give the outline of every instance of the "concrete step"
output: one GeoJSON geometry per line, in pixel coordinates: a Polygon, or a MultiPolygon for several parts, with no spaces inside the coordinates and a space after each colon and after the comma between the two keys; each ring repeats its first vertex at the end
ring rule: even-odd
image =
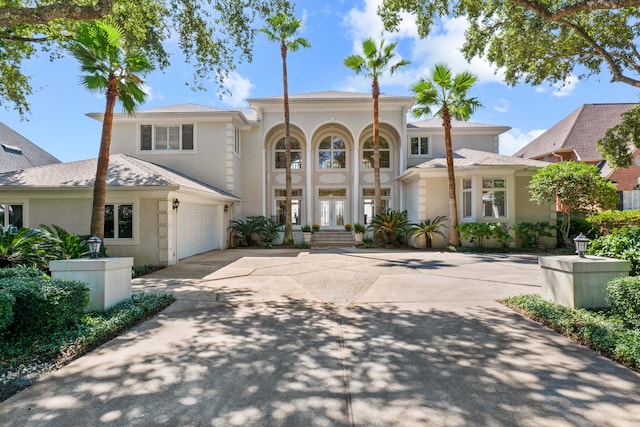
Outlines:
{"type": "Polygon", "coordinates": [[[352,233],[349,231],[334,231],[322,230],[314,233],[312,238],[311,245],[313,247],[348,247],[362,244],[354,242],[352,233]]]}

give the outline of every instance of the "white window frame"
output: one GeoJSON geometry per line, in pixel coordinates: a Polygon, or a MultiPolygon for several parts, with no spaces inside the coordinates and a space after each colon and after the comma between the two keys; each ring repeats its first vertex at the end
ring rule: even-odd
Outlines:
{"type": "Polygon", "coordinates": [[[331,134],[321,138],[320,142],[317,146],[315,156],[317,160],[315,166],[316,170],[324,172],[344,172],[349,170],[349,145],[346,140],[337,134],[331,134]],[[330,167],[324,168],[320,166],[320,152],[330,152],[330,167]],[[339,152],[344,152],[345,159],[343,168],[333,166],[335,155],[339,152]],[[344,145],[344,149],[334,148],[333,144],[334,144],[333,138],[338,138],[344,145]],[[320,148],[320,146],[328,137],[330,140],[330,148],[320,148]]]}
{"type": "Polygon", "coordinates": [[[482,177],[482,218],[487,219],[508,219],[508,181],[506,177],[496,178],[497,177],[489,178],[482,177]],[[503,197],[504,199],[504,215],[500,215],[496,213],[497,209],[495,203],[495,193],[504,193],[503,197]],[[485,200],[488,194],[490,194],[493,214],[491,215],[485,215],[485,200]],[[504,187],[495,187],[495,181],[504,181],[504,187]],[[493,182],[491,186],[484,186],[489,181],[493,182]]]}
{"type": "Polygon", "coordinates": [[[462,216],[463,220],[470,220],[474,218],[473,188],[473,179],[469,177],[470,178],[462,178],[462,216]],[[468,205],[469,215],[465,215],[467,199],[464,197],[468,197],[469,207],[468,205]],[[468,183],[468,188],[464,185],[468,183]]]}
{"type": "MultiPolygon", "coordinates": [[[[387,138],[380,136],[378,141],[382,142],[384,140],[387,145],[387,148],[380,148],[379,152],[381,154],[384,152],[388,152],[388,166],[381,166],[380,169],[383,170],[389,170],[393,169],[393,162],[392,145],[387,138]]],[[[364,155],[365,151],[374,153],[374,148],[365,148],[365,145],[373,140],[373,137],[368,137],[362,145],[361,154],[361,168],[368,171],[373,170],[373,163],[371,167],[366,167],[364,164],[364,155]]]]}
{"type": "Polygon", "coordinates": [[[2,216],[0,219],[0,226],[5,227],[9,226],[9,209],[7,209],[7,206],[18,205],[22,206],[22,227],[28,227],[27,220],[27,206],[26,202],[20,201],[0,200],[0,205],[2,205],[4,209],[3,208],[2,216]]]}
{"type": "Polygon", "coordinates": [[[409,157],[418,158],[431,157],[431,138],[428,136],[409,136],[408,153],[409,157]],[[412,149],[413,139],[417,139],[418,145],[418,149],[419,153],[416,154],[412,153],[412,149]],[[427,153],[420,152],[421,142],[424,139],[428,140],[426,146],[427,148],[427,153]]]}
{"type": "Polygon", "coordinates": [[[113,205],[116,217],[114,220],[114,238],[104,238],[104,240],[110,244],[117,245],[135,245],[139,244],[139,204],[138,200],[133,201],[129,200],[120,200],[116,201],[108,200],[105,203],[105,207],[108,205],[113,205]],[[133,210],[132,217],[132,238],[120,238],[118,235],[117,223],[118,217],[117,219],[118,207],[122,205],[131,205],[133,210]]]}
{"type": "MultiPolygon", "coordinates": [[[[240,157],[241,153],[241,130],[237,127],[235,128],[234,141],[234,154],[239,157],[240,157]]],[[[194,150],[195,148],[195,126],[194,128],[194,150]]]]}
{"type": "MultiPolygon", "coordinates": [[[[300,168],[289,168],[293,171],[303,171],[305,166],[304,157],[304,149],[302,145],[297,138],[291,137],[291,142],[295,141],[300,148],[293,148],[290,150],[291,154],[295,153],[299,153],[300,164],[300,168]]],[[[284,136],[276,141],[273,152],[274,152],[273,158],[274,163],[273,164],[274,170],[278,171],[285,170],[285,167],[278,167],[278,154],[282,152],[283,156],[286,152],[286,148],[277,148],[278,145],[282,140],[284,144],[284,136]]]]}
{"type": "Polygon", "coordinates": [[[196,153],[197,129],[196,123],[138,123],[137,152],[140,153],[174,153],[178,152],[183,153],[196,153]],[[167,149],[156,149],[156,129],[159,127],[168,128],[175,127],[179,127],[179,149],[173,149],[169,148],[169,141],[167,140],[167,149]],[[184,133],[183,126],[192,126],[193,149],[183,149],[183,135],[184,133]],[[142,130],[143,126],[151,126],[151,149],[146,150],[142,148],[142,130]]]}
{"type": "MultiPolygon", "coordinates": [[[[292,225],[296,228],[301,227],[304,223],[304,217],[305,213],[304,210],[305,206],[304,201],[304,188],[295,187],[297,188],[292,188],[292,192],[300,189],[300,196],[292,195],[292,204],[294,201],[298,201],[300,212],[297,223],[294,223],[292,217],[292,225]]],[[[286,191],[286,188],[273,188],[273,209],[274,215],[277,220],[278,214],[278,201],[286,201],[286,196],[281,196],[277,194],[280,191],[286,191]]]]}

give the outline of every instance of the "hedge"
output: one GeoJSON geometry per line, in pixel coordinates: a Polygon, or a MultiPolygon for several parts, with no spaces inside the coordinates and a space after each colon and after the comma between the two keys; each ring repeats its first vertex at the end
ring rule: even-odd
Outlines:
{"type": "Polygon", "coordinates": [[[628,324],[636,327],[640,327],[640,277],[623,277],[610,281],[606,286],[608,297],[611,306],[611,312],[621,317],[628,324]]]}
{"type": "Polygon", "coordinates": [[[640,210],[625,210],[621,211],[617,210],[608,210],[587,216],[587,220],[603,234],[608,234],[617,229],[627,226],[640,226],[640,210]]]}
{"type": "Polygon", "coordinates": [[[12,294],[5,290],[0,289],[0,334],[5,330],[7,326],[13,322],[13,307],[15,303],[15,298],[12,294]]]}

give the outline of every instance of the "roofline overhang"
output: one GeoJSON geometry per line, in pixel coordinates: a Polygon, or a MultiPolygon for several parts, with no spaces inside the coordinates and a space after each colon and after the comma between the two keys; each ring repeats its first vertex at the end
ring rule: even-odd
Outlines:
{"type": "MultiPolygon", "coordinates": [[[[120,122],[137,122],[150,119],[156,120],[167,119],[174,121],[177,119],[187,119],[199,121],[228,121],[238,117],[241,120],[247,125],[257,125],[260,120],[252,120],[247,117],[242,110],[223,110],[221,111],[173,112],[167,111],[157,111],[139,112],[132,114],[118,113],[114,114],[114,120],[120,122]]],[[[102,122],[104,117],[104,113],[93,112],[84,114],[90,118],[102,122]]]]}

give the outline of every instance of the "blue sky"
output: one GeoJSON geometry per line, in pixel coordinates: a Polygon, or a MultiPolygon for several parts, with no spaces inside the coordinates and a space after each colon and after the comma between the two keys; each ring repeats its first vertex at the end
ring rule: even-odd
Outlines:
{"type": "MultiPolygon", "coordinates": [[[[410,66],[381,80],[381,89],[386,94],[411,96],[410,86],[421,77],[428,77],[435,63],[446,62],[456,72],[469,70],[480,78],[472,92],[485,106],[472,116],[471,121],[510,126],[513,130],[501,136],[500,153],[511,154],[584,103],[621,102],[638,102],[638,92],[630,86],[620,83],[611,83],[608,72],[585,80],[569,79],[563,87],[544,85],[537,87],[525,85],[509,87],[502,83],[500,71],[481,59],[467,63],[460,52],[464,39],[465,21],[461,19],[442,19],[427,40],[419,40],[413,19],[405,19],[398,33],[383,35],[386,41],[398,41],[398,54],[412,62],[410,66]]],[[[0,110],[0,120],[63,161],[71,161],[97,157],[102,124],[85,116],[86,112],[104,112],[104,97],[87,92],[79,83],[80,69],[73,58],[65,58],[51,62],[44,56],[26,63],[25,71],[33,77],[32,83],[36,92],[30,99],[32,114],[23,122],[15,111],[0,110]]],[[[381,38],[382,25],[375,12],[380,0],[341,1],[298,0],[296,15],[304,21],[304,27],[300,35],[311,43],[311,48],[289,54],[289,89],[291,94],[331,90],[370,92],[370,82],[356,76],[343,65],[343,58],[357,52],[362,40],[368,37],[381,38]]],[[[171,67],[163,72],[154,72],[146,78],[150,99],[141,109],[164,105],[192,103],[231,109],[247,107],[246,98],[282,95],[281,65],[278,45],[259,35],[256,41],[253,64],[240,64],[226,84],[234,96],[219,99],[215,83],[208,84],[209,91],[195,92],[184,84],[191,79],[192,71],[184,62],[175,46],[169,42],[167,46],[174,54],[171,67]]]]}

